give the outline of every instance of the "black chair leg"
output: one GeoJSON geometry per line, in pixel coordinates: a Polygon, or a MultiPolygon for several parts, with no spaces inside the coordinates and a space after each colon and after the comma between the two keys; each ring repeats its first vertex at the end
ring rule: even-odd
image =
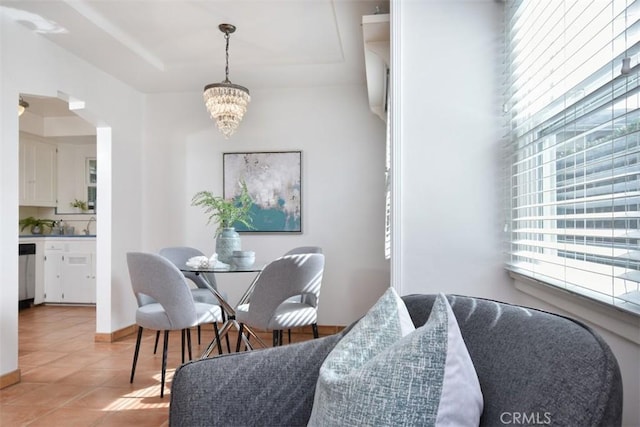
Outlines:
{"type": "Polygon", "coordinates": [[[197,328],[198,344],[199,346],[201,343],[201,325],[198,325],[197,328]]]}
{"type": "MultiPolygon", "coordinates": [[[[228,353],[231,353],[230,344],[230,340],[228,334],[225,335],[228,353]]],[[[222,323],[224,324],[226,322],[227,316],[224,310],[224,309],[221,310],[222,314],[222,323]]]]}
{"type": "Polygon", "coordinates": [[[226,342],[228,353],[231,353],[230,344],[230,340],[228,334],[226,334],[225,337],[226,338],[226,342]]]}
{"type": "Polygon", "coordinates": [[[182,329],[181,332],[181,352],[182,362],[184,365],[185,361],[185,343],[186,329],[182,329]]]}
{"type": "Polygon", "coordinates": [[[290,345],[291,342],[291,329],[288,329],[288,341],[290,345]]]}
{"type": "Polygon", "coordinates": [[[279,331],[277,330],[273,330],[272,334],[273,336],[273,347],[276,347],[280,344],[278,343],[279,337],[279,331]]]}
{"type": "Polygon", "coordinates": [[[162,366],[161,381],[161,386],[160,397],[163,398],[164,394],[164,390],[166,374],[167,355],[168,351],[169,332],[167,329],[164,333],[163,354],[162,366]]]}
{"type": "Polygon", "coordinates": [[[278,333],[278,338],[279,346],[282,346],[283,344],[283,330],[279,330],[278,333]]]}
{"type": "Polygon", "coordinates": [[[139,326],[134,354],[130,379],[130,383],[134,382],[133,381],[136,367],[138,358],[143,328],[139,326]]]}
{"type": "MultiPolygon", "coordinates": [[[[222,354],[223,350],[222,349],[222,345],[220,339],[218,327],[216,322],[214,322],[213,325],[215,337],[217,343],[219,354],[222,354]]],[[[226,335],[227,341],[227,345],[229,348],[229,343],[228,334],[226,335]]],[[[230,352],[230,348],[229,350],[229,354],[230,352]]]]}
{"type": "Polygon", "coordinates": [[[187,328],[186,330],[187,338],[188,356],[190,362],[192,359],[192,353],[191,334],[191,329],[187,328]]]}
{"type": "Polygon", "coordinates": [[[240,323],[240,326],[238,332],[238,336],[236,348],[236,352],[239,352],[242,340],[242,336],[244,328],[244,324],[240,323]]]}
{"type": "Polygon", "coordinates": [[[316,340],[319,336],[317,323],[313,323],[312,325],[313,335],[315,339],[316,337],[316,340]]]}
{"type": "Polygon", "coordinates": [[[160,335],[160,331],[159,330],[155,332],[157,333],[156,334],[155,341],[153,354],[156,354],[160,335]]]}

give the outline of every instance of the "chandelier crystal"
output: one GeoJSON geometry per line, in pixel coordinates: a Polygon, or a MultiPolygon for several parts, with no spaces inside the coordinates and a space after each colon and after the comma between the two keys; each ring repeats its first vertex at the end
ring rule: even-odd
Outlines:
{"type": "Polygon", "coordinates": [[[235,132],[243,118],[250,100],[249,90],[242,86],[231,83],[229,79],[229,42],[230,34],[236,31],[236,27],[230,24],[220,24],[219,29],[225,34],[226,46],[226,57],[225,80],[220,83],[209,84],[205,86],[203,96],[206,107],[212,118],[216,123],[218,128],[227,139],[235,132]]]}

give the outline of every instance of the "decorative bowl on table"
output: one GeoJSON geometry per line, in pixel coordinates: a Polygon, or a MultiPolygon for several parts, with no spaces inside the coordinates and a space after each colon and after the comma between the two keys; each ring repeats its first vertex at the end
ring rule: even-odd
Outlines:
{"type": "Polygon", "coordinates": [[[239,268],[248,268],[252,266],[255,262],[255,251],[245,251],[239,250],[241,251],[233,251],[232,260],[233,265],[239,268]]]}
{"type": "Polygon", "coordinates": [[[214,253],[212,257],[208,258],[205,256],[195,256],[190,258],[186,261],[186,265],[193,268],[211,268],[215,266],[217,262],[217,254],[214,253]]]}

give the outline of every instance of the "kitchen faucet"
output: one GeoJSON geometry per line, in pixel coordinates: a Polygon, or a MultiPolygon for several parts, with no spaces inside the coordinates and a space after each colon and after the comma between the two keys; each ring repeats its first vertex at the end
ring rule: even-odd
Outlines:
{"type": "Polygon", "coordinates": [[[91,216],[88,221],[84,230],[82,231],[86,234],[84,235],[89,235],[90,233],[90,228],[91,222],[96,221],[96,218],[93,216],[91,216]]]}

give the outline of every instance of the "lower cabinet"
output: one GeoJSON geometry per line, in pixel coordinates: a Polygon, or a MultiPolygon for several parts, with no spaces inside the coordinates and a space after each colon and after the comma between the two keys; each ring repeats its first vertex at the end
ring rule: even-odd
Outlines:
{"type": "Polygon", "coordinates": [[[53,249],[47,248],[44,253],[44,302],[63,302],[62,277],[62,267],[64,260],[64,253],[62,249],[53,249]]]}
{"type": "Polygon", "coordinates": [[[96,303],[95,245],[95,239],[78,241],[72,239],[52,239],[46,242],[44,254],[44,303],[96,303]]]}

